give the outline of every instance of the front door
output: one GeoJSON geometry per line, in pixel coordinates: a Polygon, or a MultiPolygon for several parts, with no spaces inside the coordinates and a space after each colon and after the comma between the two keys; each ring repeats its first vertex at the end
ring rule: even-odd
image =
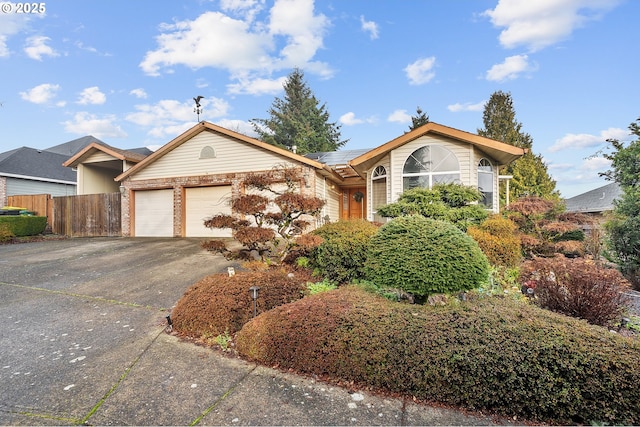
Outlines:
{"type": "Polygon", "coordinates": [[[360,187],[356,188],[343,189],[343,200],[342,219],[362,219],[366,218],[366,187],[360,187]]]}

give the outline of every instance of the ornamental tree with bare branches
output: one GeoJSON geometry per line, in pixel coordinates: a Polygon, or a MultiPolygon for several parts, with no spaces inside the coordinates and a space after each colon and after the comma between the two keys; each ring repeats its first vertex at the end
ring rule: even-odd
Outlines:
{"type": "Polygon", "coordinates": [[[299,189],[305,184],[300,167],[280,166],[266,172],[247,174],[242,183],[245,190],[243,194],[232,198],[231,203],[232,214],[217,214],[204,221],[204,225],[209,228],[231,228],[233,237],[243,246],[237,250],[230,250],[223,240],[215,240],[203,242],[203,246],[209,250],[221,253],[228,258],[249,258],[255,254],[263,260],[269,258],[281,263],[295,246],[295,238],[311,225],[310,221],[320,213],[325,201],[317,197],[300,194],[299,189]]]}

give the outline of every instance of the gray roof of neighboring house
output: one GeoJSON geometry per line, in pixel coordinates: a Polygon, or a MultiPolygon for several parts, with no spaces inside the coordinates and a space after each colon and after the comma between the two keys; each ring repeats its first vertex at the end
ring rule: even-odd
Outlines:
{"type": "Polygon", "coordinates": [[[346,165],[348,161],[353,159],[359,156],[372,150],[371,148],[366,149],[361,149],[345,150],[329,152],[325,152],[309,153],[304,156],[318,162],[326,164],[330,166],[339,165],[346,165]]]}
{"type": "Polygon", "coordinates": [[[41,178],[47,180],[52,180],[72,182],[76,183],[76,172],[69,168],[62,167],[62,163],[67,160],[68,156],[53,152],[25,147],[23,147],[0,154],[0,175],[8,175],[27,178],[41,178]]]}
{"type": "Polygon", "coordinates": [[[46,149],[44,150],[64,155],[68,158],[71,157],[87,146],[93,142],[104,144],[102,141],[90,135],[69,141],[65,143],[61,144],[46,149]]]}
{"type": "Polygon", "coordinates": [[[614,200],[618,199],[622,194],[622,190],[617,183],[612,183],[586,192],[567,199],[565,199],[566,209],[569,212],[595,213],[614,210],[614,200]]]}
{"type": "MultiPolygon", "coordinates": [[[[39,178],[46,180],[66,181],[75,183],[77,179],[76,172],[71,168],[64,167],[63,163],[90,144],[96,142],[108,147],[108,145],[93,136],[89,135],[42,150],[24,147],[0,153],[0,175],[10,175],[28,178],[39,178]]],[[[146,156],[152,153],[147,147],[127,150],[117,150],[123,152],[127,151],[146,156]]]]}

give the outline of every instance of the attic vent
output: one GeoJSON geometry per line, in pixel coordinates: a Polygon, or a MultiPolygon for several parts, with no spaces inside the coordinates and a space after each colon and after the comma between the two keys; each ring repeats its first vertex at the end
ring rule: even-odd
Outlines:
{"type": "Polygon", "coordinates": [[[200,153],[200,159],[207,159],[216,158],[216,153],[214,148],[210,146],[206,146],[204,147],[203,147],[200,153]]]}

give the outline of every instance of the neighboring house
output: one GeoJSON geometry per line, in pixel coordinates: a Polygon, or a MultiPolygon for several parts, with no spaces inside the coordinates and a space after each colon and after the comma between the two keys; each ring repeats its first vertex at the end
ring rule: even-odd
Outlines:
{"type": "Polygon", "coordinates": [[[73,156],[65,161],[63,166],[77,169],[77,195],[96,194],[118,192],[120,187],[115,178],[153,152],[146,148],[130,150],[124,150],[112,147],[100,141],[94,141],[85,146],[73,156]]]}
{"type": "Polygon", "coordinates": [[[76,181],[75,172],[61,165],[69,156],[45,150],[39,150],[26,147],[22,147],[0,154],[0,207],[7,205],[7,196],[20,195],[47,194],[54,196],[76,195],[76,181]]]}
{"type": "Polygon", "coordinates": [[[622,190],[618,184],[614,182],[572,197],[565,200],[566,211],[591,214],[596,215],[601,215],[614,209],[614,201],[618,199],[622,196],[622,190]]]}
{"type": "MultiPolygon", "coordinates": [[[[483,203],[492,212],[498,212],[499,166],[508,164],[525,153],[524,149],[431,122],[371,150],[354,150],[330,153],[315,153],[305,157],[207,122],[200,122],[115,178],[123,189],[122,206],[122,235],[127,236],[204,237],[229,236],[231,230],[212,230],[204,227],[203,221],[215,214],[232,212],[228,202],[232,195],[243,194],[242,180],[248,173],[266,171],[281,165],[300,167],[304,177],[299,192],[327,200],[320,219],[334,221],[342,218],[364,218],[370,220],[383,220],[375,214],[378,206],[395,201],[404,190],[419,186],[429,186],[441,182],[455,182],[479,187],[485,196],[483,203]]],[[[78,157],[78,166],[85,163],[78,157]]]]}

